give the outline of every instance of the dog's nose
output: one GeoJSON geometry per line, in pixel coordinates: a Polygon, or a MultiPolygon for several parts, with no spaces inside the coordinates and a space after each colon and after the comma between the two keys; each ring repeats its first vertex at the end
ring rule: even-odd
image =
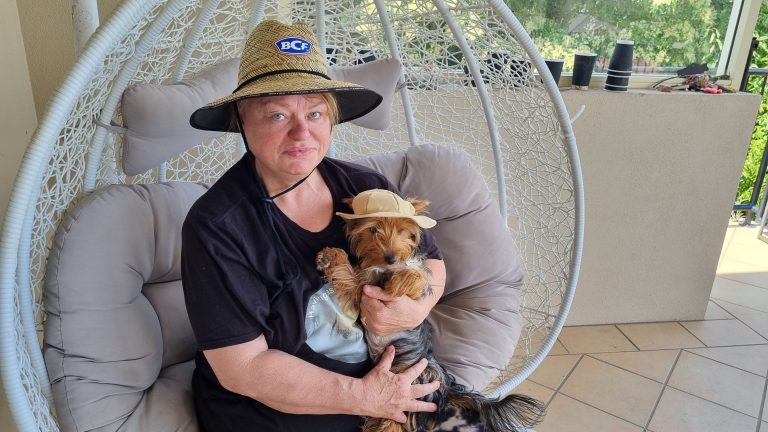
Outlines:
{"type": "Polygon", "coordinates": [[[386,255],[384,258],[387,264],[393,264],[396,262],[396,258],[392,255],[386,255]]]}

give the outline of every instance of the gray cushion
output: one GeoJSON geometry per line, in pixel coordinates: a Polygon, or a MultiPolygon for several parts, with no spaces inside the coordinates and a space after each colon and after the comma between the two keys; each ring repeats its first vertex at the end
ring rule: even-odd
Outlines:
{"type": "Polygon", "coordinates": [[[506,366],[513,353],[522,328],[522,321],[519,312],[519,297],[523,278],[522,261],[513,239],[500,214],[498,206],[480,174],[472,168],[468,159],[462,151],[452,147],[436,145],[420,145],[401,152],[376,156],[360,162],[384,173],[400,190],[402,194],[432,201],[429,210],[430,216],[439,222],[432,230],[444,255],[447,274],[445,294],[429,316],[434,329],[435,355],[463,383],[480,390],[484,389],[506,366]]]}
{"type": "MultiPolygon", "coordinates": [[[[202,131],[192,128],[189,123],[190,115],[197,109],[214,100],[231,93],[236,86],[240,59],[233,59],[221,63],[207,70],[196,77],[173,85],[140,84],[128,87],[123,94],[122,102],[123,122],[126,129],[123,148],[123,170],[128,175],[136,175],[158,166],[165,161],[208,139],[222,135],[221,132],[202,131]]],[[[395,59],[383,59],[348,67],[329,66],[329,75],[334,79],[357,83],[375,91],[383,97],[382,103],[370,113],[351,122],[356,125],[370,129],[385,130],[389,125],[392,102],[401,73],[401,63],[395,59]]]]}
{"type": "Polygon", "coordinates": [[[189,118],[195,110],[216,99],[230,93],[236,87],[239,59],[233,59],[221,63],[194,78],[172,85],[141,84],[130,86],[123,92],[122,103],[123,124],[126,129],[123,148],[123,170],[128,175],[136,175],[158,166],[163,162],[210,138],[221,136],[222,132],[203,131],[190,127],[189,118]]]}
{"type": "Polygon", "coordinates": [[[45,326],[44,355],[62,431],[115,430],[195,431],[194,411],[189,393],[195,343],[184,305],[180,279],[181,227],[189,207],[208,187],[192,183],[167,183],[167,184],[111,186],[86,198],[62,221],[55,237],[47,268],[45,306],[48,316],[45,326]],[[153,424],[151,428],[139,427],[143,424],[153,424]]]}
{"type": "Polygon", "coordinates": [[[386,130],[390,123],[390,116],[393,100],[401,75],[402,65],[398,59],[387,58],[352,66],[328,66],[331,79],[355,83],[375,91],[382,96],[382,102],[373,111],[363,116],[350,122],[364,128],[378,130],[386,130]]]}

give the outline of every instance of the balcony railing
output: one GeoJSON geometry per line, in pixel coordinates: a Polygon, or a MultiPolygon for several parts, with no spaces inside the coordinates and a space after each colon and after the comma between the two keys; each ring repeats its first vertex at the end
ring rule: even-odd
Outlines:
{"type": "MultiPolygon", "coordinates": [[[[745,219],[745,223],[748,224],[752,221],[754,215],[761,219],[764,212],[766,204],[766,196],[760,197],[760,193],[764,184],[766,173],[768,166],[768,145],[766,145],[763,151],[760,164],[750,198],[748,203],[733,204],[733,211],[742,211],[746,212],[745,219]]],[[[761,77],[759,86],[761,95],[765,97],[768,80],[768,68],[749,68],[740,90],[746,91],[748,81],[754,77],[761,77]]]]}
{"type": "MultiPolygon", "coordinates": [[[[762,234],[766,224],[764,220],[766,203],[768,196],[763,195],[762,200],[760,196],[768,167],[768,141],[767,141],[762,154],[761,161],[748,203],[735,203],[733,207],[733,211],[745,211],[745,216],[742,223],[746,225],[750,224],[755,216],[760,220],[761,226],[759,237],[768,243],[768,238],[762,234]]],[[[750,48],[741,85],[739,90],[743,92],[748,90],[748,85],[754,77],[760,77],[759,93],[765,98],[768,81],[768,68],[750,68],[753,59],[754,53],[758,46],[758,41],[753,36],[750,48]]]]}

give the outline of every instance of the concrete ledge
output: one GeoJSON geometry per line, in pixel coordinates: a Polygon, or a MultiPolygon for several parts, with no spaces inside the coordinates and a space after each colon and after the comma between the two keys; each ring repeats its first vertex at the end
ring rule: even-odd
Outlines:
{"type": "Polygon", "coordinates": [[[585,104],[586,110],[573,125],[581,158],[586,195],[586,218],[584,251],[579,285],[567,324],[573,325],[703,319],[710,293],[730,213],[760,101],[760,96],[748,94],[713,95],[683,92],[667,93],[645,90],[615,93],[595,89],[587,91],[565,90],[562,94],[570,113],[574,114],[585,104]]]}

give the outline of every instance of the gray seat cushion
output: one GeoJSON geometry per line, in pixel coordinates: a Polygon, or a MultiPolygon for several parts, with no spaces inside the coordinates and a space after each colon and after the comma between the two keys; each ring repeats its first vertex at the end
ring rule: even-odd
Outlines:
{"type": "Polygon", "coordinates": [[[208,187],[192,183],[168,183],[164,184],[111,186],[86,198],[62,221],[55,238],[47,269],[45,306],[48,316],[45,326],[44,355],[53,390],[59,423],[63,431],[116,430],[197,431],[190,391],[190,383],[195,343],[184,305],[180,279],[181,226],[189,208],[208,187]],[[152,428],[140,426],[147,422],[152,423],[152,428]]]}
{"type": "MultiPolygon", "coordinates": [[[[58,418],[63,431],[197,431],[190,388],[195,342],[186,313],[180,279],[181,225],[191,204],[208,188],[195,183],[167,183],[163,184],[111,186],[84,199],[62,222],[56,234],[47,269],[45,306],[49,316],[45,326],[44,355],[54,393],[58,418]]],[[[522,274],[519,255],[488,188],[462,152],[445,146],[423,145],[397,153],[379,155],[361,162],[382,172],[407,195],[432,200],[431,216],[439,221],[433,231],[443,251],[447,269],[446,293],[429,317],[435,332],[435,353],[461,382],[482,390],[508,362],[520,332],[518,300],[522,274]],[[493,251],[493,259],[488,259],[488,251],[493,251]]]]}

